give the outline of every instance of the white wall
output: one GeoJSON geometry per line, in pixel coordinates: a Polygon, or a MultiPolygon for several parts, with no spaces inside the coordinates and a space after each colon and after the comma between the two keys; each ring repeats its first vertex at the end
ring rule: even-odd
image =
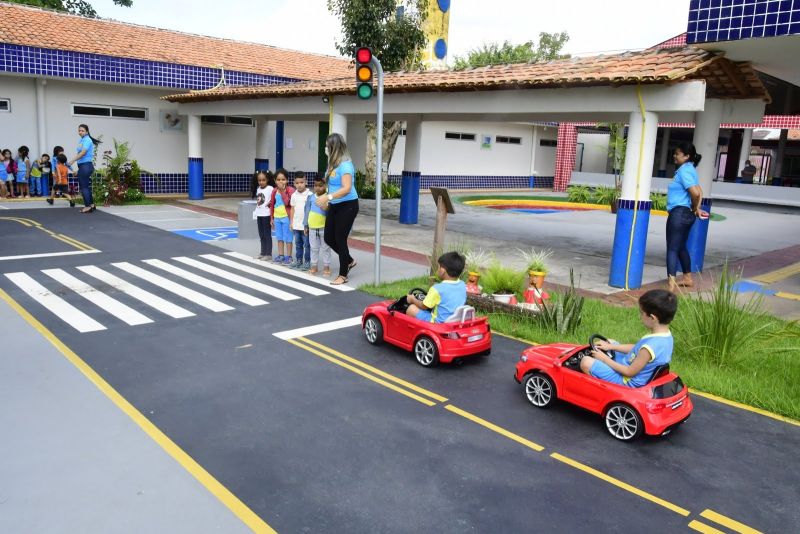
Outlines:
{"type": "MultiPolygon", "coordinates": [[[[357,170],[365,170],[366,141],[367,137],[364,121],[348,121],[346,141],[354,165],[357,170]]],[[[394,156],[397,157],[397,149],[394,156]]]]}
{"type": "MultiPolygon", "coordinates": [[[[539,144],[539,140],[556,140],[558,135],[558,126],[536,126],[537,132],[537,146],[535,147],[534,172],[536,176],[545,177],[551,177],[555,175],[555,170],[557,147],[543,146],[539,144]]],[[[527,173],[518,173],[522,175],[527,173]]]]}
{"type": "Polygon", "coordinates": [[[318,152],[317,152],[319,129],[318,121],[298,121],[290,122],[286,121],[284,128],[284,168],[290,171],[316,171],[318,166],[318,152]]]}
{"type": "Polygon", "coordinates": [[[27,145],[31,151],[31,156],[43,153],[38,146],[36,114],[35,90],[34,79],[8,76],[0,76],[0,98],[10,98],[11,112],[0,112],[0,149],[9,148],[15,156],[20,145],[27,145]]]}
{"type": "Polygon", "coordinates": [[[607,167],[608,157],[608,147],[610,135],[606,133],[578,133],[577,143],[583,143],[584,148],[583,151],[582,168],[578,169],[577,165],[575,169],[585,172],[605,173],[607,167]]]}

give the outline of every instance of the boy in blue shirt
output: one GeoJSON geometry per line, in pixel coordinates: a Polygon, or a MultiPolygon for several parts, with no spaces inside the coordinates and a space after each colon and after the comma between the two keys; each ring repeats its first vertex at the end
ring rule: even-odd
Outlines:
{"type": "Polygon", "coordinates": [[[594,357],[584,356],[581,360],[580,366],[582,371],[602,380],[630,387],[641,387],[649,382],[656,368],[670,362],[673,349],[673,338],[668,325],[674,317],[677,310],[677,298],[675,294],[663,289],[649,290],[639,298],[640,316],[642,323],[652,332],[642,337],[635,345],[628,344],[622,345],[612,342],[598,341],[595,345],[599,350],[593,352],[594,357]],[[601,351],[612,351],[613,359],[601,351]]]}
{"type": "Polygon", "coordinates": [[[449,252],[439,256],[437,276],[443,281],[433,285],[429,290],[424,300],[420,300],[409,294],[406,298],[409,305],[406,314],[426,322],[442,323],[446,321],[458,307],[464,305],[466,301],[466,285],[460,278],[465,266],[465,258],[457,252],[449,252]]]}

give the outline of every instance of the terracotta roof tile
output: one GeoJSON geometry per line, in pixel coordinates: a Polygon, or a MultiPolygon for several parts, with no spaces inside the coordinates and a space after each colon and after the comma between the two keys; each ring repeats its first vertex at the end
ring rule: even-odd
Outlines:
{"type": "MultiPolygon", "coordinates": [[[[721,98],[761,98],[768,100],[769,96],[749,64],[737,64],[705,50],[691,47],[666,49],[655,49],[619,54],[577,58],[537,63],[490,66],[460,71],[424,71],[389,73],[384,78],[385,93],[494,90],[532,88],[572,87],[645,83],[664,83],[692,79],[707,79],[709,95],[721,98]]],[[[185,102],[341,94],[355,94],[354,74],[351,69],[349,77],[326,80],[256,87],[237,87],[177,94],[163,98],[175,102],[185,102]]]]}
{"type": "Polygon", "coordinates": [[[100,19],[92,19],[8,3],[0,3],[0,42],[28,46],[55,49],[205,67],[225,66],[224,69],[297,79],[314,80],[343,76],[349,69],[349,59],[293,51],[266,45],[215,38],[100,19]],[[41,31],[53,27],[68,28],[68,31],[41,31]]]}

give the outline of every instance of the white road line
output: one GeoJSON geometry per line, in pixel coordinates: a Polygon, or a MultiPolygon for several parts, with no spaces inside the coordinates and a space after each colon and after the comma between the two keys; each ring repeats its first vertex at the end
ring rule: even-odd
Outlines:
{"type": "Polygon", "coordinates": [[[48,269],[40,271],[52,278],[78,294],[131,326],[152,323],[153,321],[139,312],[88,285],[65,271],[61,269],[48,269]]]}
{"type": "Polygon", "coordinates": [[[252,275],[284,285],[315,296],[325,295],[329,292],[317,288],[262,271],[227,259],[213,254],[204,254],[199,257],[230,267],[237,269],[252,275]]]}
{"type": "Polygon", "coordinates": [[[229,311],[235,309],[226,304],[180,284],[127,262],[120,263],[112,263],[113,266],[128,273],[151,283],[165,290],[175,294],[198,305],[215,312],[229,311]]]}
{"type": "Polygon", "coordinates": [[[28,275],[22,272],[6,273],[5,276],[36,301],[75,329],[82,333],[106,330],[104,326],[93,319],[44,287],[28,275]]]}
{"type": "Polygon", "coordinates": [[[252,280],[229,272],[224,270],[187,257],[174,257],[173,260],[180,262],[198,269],[220,277],[229,281],[243,285],[249,288],[269,295],[285,301],[297,300],[301,297],[284,291],[252,280]]]}
{"type": "Polygon", "coordinates": [[[11,260],[28,259],[35,258],[54,257],[74,255],[98,253],[102,251],[94,249],[92,250],[81,250],[50,253],[31,254],[27,255],[6,256],[0,257],[0,261],[11,260]]]}
{"type": "Polygon", "coordinates": [[[276,333],[273,334],[274,336],[284,340],[292,339],[340,329],[358,325],[361,325],[362,316],[356,316],[351,318],[315,325],[300,328],[276,333]]]}
{"type": "Polygon", "coordinates": [[[256,306],[268,304],[268,302],[232,288],[195,274],[157,259],[142,260],[147,264],[158,268],[195,283],[213,291],[217,292],[251,306],[256,306]]]}
{"type": "Polygon", "coordinates": [[[202,219],[202,217],[192,217],[190,218],[179,218],[157,219],[136,219],[135,222],[144,223],[169,222],[180,221],[196,221],[202,219]]]}
{"type": "Polygon", "coordinates": [[[312,275],[305,272],[292,270],[288,268],[260,260],[255,259],[247,255],[236,252],[227,252],[226,255],[261,266],[262,267],[298,278],[307,281],[318,284],[330,289],[346,292],[355,290],[354,288],[344,284],[332,286],[327,279],[312,275]]]}
{"type": "Polygon", "coordinates": [[[194,316],[195,314],[160,297],[154,294],[140,288],[114,275],[95,266],[90,265],[76,267],[81,271],[109,285],[171,317],[176,318],[184,318],[194,316]]]}

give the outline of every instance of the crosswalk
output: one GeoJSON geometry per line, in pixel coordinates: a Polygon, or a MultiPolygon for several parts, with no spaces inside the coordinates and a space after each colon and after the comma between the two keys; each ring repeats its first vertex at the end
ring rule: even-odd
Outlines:
{"type": "Polygon", "coordinates": [[[140,326],[163,320],[185,319],[207,312],[219,313],[234,310],[237,306],[254,307],[265,306],[275,301],[288,302],[311,296],[323,296],[335,291],[344,292],[354,290],[346,285],[330,286],[328,280],[255,259],[235,251],[222,254],[202,254],[196,257],[178,256],[166,260],[154,258],[133,262],[117,262],[104,265],[84,265],[68,268],[54,268],[31,272],[4,273],[5,278],[49,313],[79,332],[86,333],[101,331],[117,325],[140,326]]]}

